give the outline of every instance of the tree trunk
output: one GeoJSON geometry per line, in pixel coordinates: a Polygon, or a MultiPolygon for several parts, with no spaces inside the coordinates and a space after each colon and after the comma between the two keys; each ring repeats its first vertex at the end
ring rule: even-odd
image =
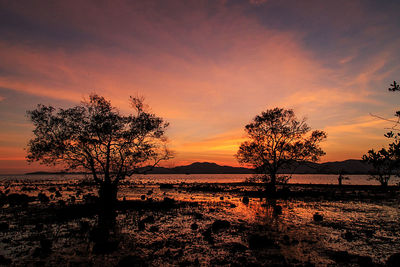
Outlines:
{"type": "Polygon", "coordinates": [[[116,223],[116,215],[115,208],[117,201],[117,185],[106,180],[101,183],[99,189],[99,203],[98,220],[96,228],[96,233],[95,237],[93,250],[102,253],[102,251],[107,251],[108,248],[109,250],[111,234],[115,229],[116,223]]]}
{"type": "Polygon", "coordinates": [[[100,212],[103,216],[108,217],[113,217],[115,213],[115,206],[117,202],[117,194],[118,188],[117,184],[115,184],[109,181],[104,181],[104,182],[100,184],[99,193],[100,203],[100,212]]]}
{"type": "Polygon", "coordinates": [[[270,181],[271,186],[275,188],[276,184],[276,173],[271,173],[271,183],[270,181]]]}
{"type": "Polygon", "coordinates": [[[276,193],[276,173],[270,173],[270,181],[267,185],[266,191],[269,196],[274,197],[275,197],[276,193]]]}
{"type": "Polygon", "coordinates": [[[385,188],[387,188],[389,179],[386,178],[385,175],[380,174],[379,177],[379,182],[380,182],[382,187],[385,188]]]}

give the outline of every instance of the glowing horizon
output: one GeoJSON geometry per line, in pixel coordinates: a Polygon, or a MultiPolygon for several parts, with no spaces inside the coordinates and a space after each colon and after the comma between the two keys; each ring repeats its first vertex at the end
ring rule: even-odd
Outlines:
{"type": "Polygon", "coordinates": [[[248,1],[232,0],[210,1],[120,1],[102,3],[73,1],[63,2],[44,1],[39,4],[30,2],[0,1],[0,173],[10,173],[49,169],[35,164],[29,167],[25,161],[25,147],[33,128],[25,116],[25,111],[33,108],[39,103],[62,107],[74,106],[94,91],[104,96],[123,112],[129,112],[128,100],[130,95],[143,95],[154,113],[170,122],[168,133],[170,148],[176,152],[176,158],[167,162],[164,166],[177,166],[199,161],[215,162],[222,165],[239,166],[233,156],[244,136],[244,126],[256,115],[268,108],[278,107],[293,108],[298,117],[306,116],[312,129],[326,130],[328,138],[322,145],[326,153],[321,162],[358,159],[370,149],[381,147],[387,143],[383,135],[391,124],[370,115],[375,114],[388,118],[392,118],[400,95],[386,91],[389,84],[400,77],[400,38],[394,34],[398,29],[400,20],[396,14],[400,4],[395,1],[306,1],[248,1]]]}

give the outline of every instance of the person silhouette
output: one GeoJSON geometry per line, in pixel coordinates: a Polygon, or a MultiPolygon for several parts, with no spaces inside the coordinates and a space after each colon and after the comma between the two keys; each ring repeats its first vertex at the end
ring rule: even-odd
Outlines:
{"type": "Polygon", "coordinates": [[[342,170],[339,174],[338,178],[338,182],[339,186],[342,186],[342,181],[345,180],[349,180],[349,178],[344,176],[343,173],[343,172],[342,170]]]}

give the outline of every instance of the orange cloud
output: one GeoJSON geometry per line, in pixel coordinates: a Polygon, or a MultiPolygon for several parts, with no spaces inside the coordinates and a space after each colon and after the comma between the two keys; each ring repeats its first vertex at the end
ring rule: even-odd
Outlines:
{"type": "Polygon", "coordinates": [[[362,155],[366,153],[370,148],[378,149],[387,145],[391,140],[384,137],[383,134],[387,132],[392,125],[386,121],[372,116],[364,116],[352,120],[352,122],[348,122],[345,124],[338,124],[325,127],[324,129],[328,134],[329,143],[328,141],[323,144],[324,149],[329,153],[323,159],[327,161],[334,160],[339,160],[344,157],[349,158],[361,159],[362,155]]]}
{"type": "MultiPolygon", "coordinates": [[[[27,94],[45,97],[47,104],[60,99],[76,104],[90,93],[95,92],[105,96],[126,113],[129,109],[128,95],[143,94],[155,113],[171,123],[169,133],[171,146],[177,153],[176,163],[201,160],[236,163],[233,155],[242,139],[243,126],[263,110],[277,106],[294,108],[299,117],[307,115],[311,127],[326,130],[329,136],[324,145],[328,154],[326,158],[345,159],[348,151],[355,155],[370,146],[371,140],[378,141],[382,124],[375,124],[363,118],[370,112],[389,114],[393,112],[388,103],[394,103],[393,97],[380,97],[380,88],[399,66],[394,63],[399,41],[395,40],[384,47],[377,45],[366,55],[364,37],[371,41],[375,35],[384,36],[383,28],[369,27],[353,30],[361,35],[359,43],[355,42],[356,37],[337,33],[343,29],[347,32],[349,23],[362,26],[366,17],[360,3],[346,3],[345,12],[352,14],[347,20],[342,20],[342,5],[329,4],[332,10],[326,11],[326,4],[297,3],[284,7],[289,15],[272,14],[269,6],[279,6],[278,2],[255,0],[233,3],[225,1],[200,2],[196,1],[168,1],[167,6],[161,1],[120,1],[113,3],[105,2],[94,6],[89,3],[72,4],[66,1],[51,5],[54,9],[27,2],[25,8],[20,8],[17,2],[10,2],[9,7],[17,23],[19,18],[32,24],[33,33],[22,31],[21,40],[13,39],[17,34],[11,26],[11,34],[0,38],[0,87],[27,94]],[[290,15],[308,23],[302,28],[290,15]],[[320,17],[321,25],[312,20],[320,17]],[[249,4],[263,4],[256,7],[249,4]]],[[[27,126],[23,135],[11,137],[15,150],[7,149],[3,155],[18,158],[17,147],[26,142],[30,130],[27,126]]],[[[20,131],[7,120],[7,134],[20,131]]],[[[26,101],[26,109],[32,108],[36,103],[26,101]]],[[[0,97],[1,104],[8,100],[0,97]]]]}

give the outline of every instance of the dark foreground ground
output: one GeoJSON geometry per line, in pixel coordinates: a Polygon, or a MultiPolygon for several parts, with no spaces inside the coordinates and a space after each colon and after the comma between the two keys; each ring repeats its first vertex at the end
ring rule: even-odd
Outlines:
{"type": "Polygon", "coordinates": [[[340,188],[336,186],[294,185],[282,189],[276,202],[266,198],[260,186],[249,184],[185,184],[173,185],[145,184],[137,185],[127,183],[121,186],[115,224],[109,232],[99,228],[95,192],[95,187],[89,183],[33,182],[14,182],[1,183],[0,246],[0,265],[29,266],[223,266],[386,266],[399,266],[400,236],[399,189],[394,187],[385,192],[374,186],[348,186],[340,188]]]}

